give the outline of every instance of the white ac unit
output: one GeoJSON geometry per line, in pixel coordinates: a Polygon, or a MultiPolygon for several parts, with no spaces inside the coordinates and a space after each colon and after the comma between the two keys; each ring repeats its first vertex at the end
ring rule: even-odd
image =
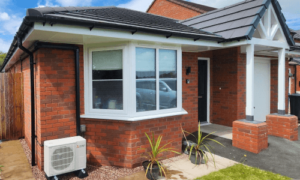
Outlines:
{"type": "Polygon", "coordinates": [[[53,140],[45,141],[44,144],[44,170],[46,174],[47,177],[50,177],[59,175],[79,170],[84,170],[86,167],[86,140],[79,136],[75,136],[77,137],[73,137],[53,140]]]}

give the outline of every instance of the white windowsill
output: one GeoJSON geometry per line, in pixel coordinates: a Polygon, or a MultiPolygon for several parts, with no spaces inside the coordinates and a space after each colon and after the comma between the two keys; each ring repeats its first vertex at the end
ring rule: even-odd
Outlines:
{"type": "Polygon", "coordinates": [[[139,121],[148,120],[153,119],[167,117],[183,115],[188,114],[188,112],[183,109],[182,110],[178,112],[166,113],[162,114],[158,114],[143,116],[133,117],[119,116],[115,116],[109,115],[111,116],[106,115],[92,114],[86,114],[79,116],[82,118],[96,119],[107,120],[127,121],[132,121],[130,122],[139,121]]]}

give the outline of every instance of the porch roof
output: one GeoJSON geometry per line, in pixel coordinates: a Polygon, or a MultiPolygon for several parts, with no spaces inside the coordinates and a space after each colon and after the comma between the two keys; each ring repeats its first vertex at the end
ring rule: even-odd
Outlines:
{"type": "Polygon", "coordinates": [[[270,5],[272,3],[285,35],[288,42],[290,46],[294,46],[294,41],[286,24],[286,20],[281,12],[281,8],[277,0],[247,0],[242,2],[229,6],[222,8],[182,21],[183,24],[188,25],[195,28],[200,29],[218,34],[228,40],[241,39],[251,39],[261,19],[270,5]]]}

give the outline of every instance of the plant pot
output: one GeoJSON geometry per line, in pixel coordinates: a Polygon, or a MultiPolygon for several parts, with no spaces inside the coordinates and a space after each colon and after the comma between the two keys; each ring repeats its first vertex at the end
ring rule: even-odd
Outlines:
{"type": "Polygon", "coordinates": [[[192,152],[190,157],[190,161],[194,164],[198,165],[203,164],[205,164],[205,161],[203,157],[203,155],[200,151],[201,154],[201,158],[198,156],[196,161],[196,154],[193,152],[192,152]]]}
{"type": "MultiPolygon", "coordinates": [[[[152,170],[150,167],[146,175],[146,177],[150,180],[157,180],[159,176],[160,173],[159,168],[157,164],[154,164],[152,168],[152,170]]],[[[144,161],[142,164],[144,168],[145,172],[147,168],[149,163],[151,162],[149,161],[144,161]]]]}

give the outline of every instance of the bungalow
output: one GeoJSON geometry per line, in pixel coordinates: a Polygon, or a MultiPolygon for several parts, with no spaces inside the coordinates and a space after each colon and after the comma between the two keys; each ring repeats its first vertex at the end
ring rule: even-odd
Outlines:
{"type": "MultiPolygon", "coordinates": [[[[172,146],[180,151],[182,144],[181,126],[186,130],[191,132],[197,129],[197,123],[212,123],[230,126],[237,120],[245,119],[249,121],[266,121],[266,116],[274,112],[279,116],[286,115],[288,108],[288,59],[300,54],[291,50],[298,49],[287,26],[279,4],[277,0],[248,0],[219,9],[212,8],[177,0],[155,0],[146,13],[115,7],[49,7],[29,9],[14,39],[1,69],[1,73],[23,73],[24,98],[25,138],[32,151],[33,165],[37,164],[43,170],[43,142],[49,140],[80,135],[87,139],[87,156],[89,164],[118,166],[131,168],[141,164],[141,147],[147,147],[147,140],[144,134],[152,132],[163,135],[163,141],[173,140],[172,146]],[[81,132],[80,125],[86,125],[86,132],[81,132]]],[[[166,153],[167,158],[175,155],[166,153]]]]}

